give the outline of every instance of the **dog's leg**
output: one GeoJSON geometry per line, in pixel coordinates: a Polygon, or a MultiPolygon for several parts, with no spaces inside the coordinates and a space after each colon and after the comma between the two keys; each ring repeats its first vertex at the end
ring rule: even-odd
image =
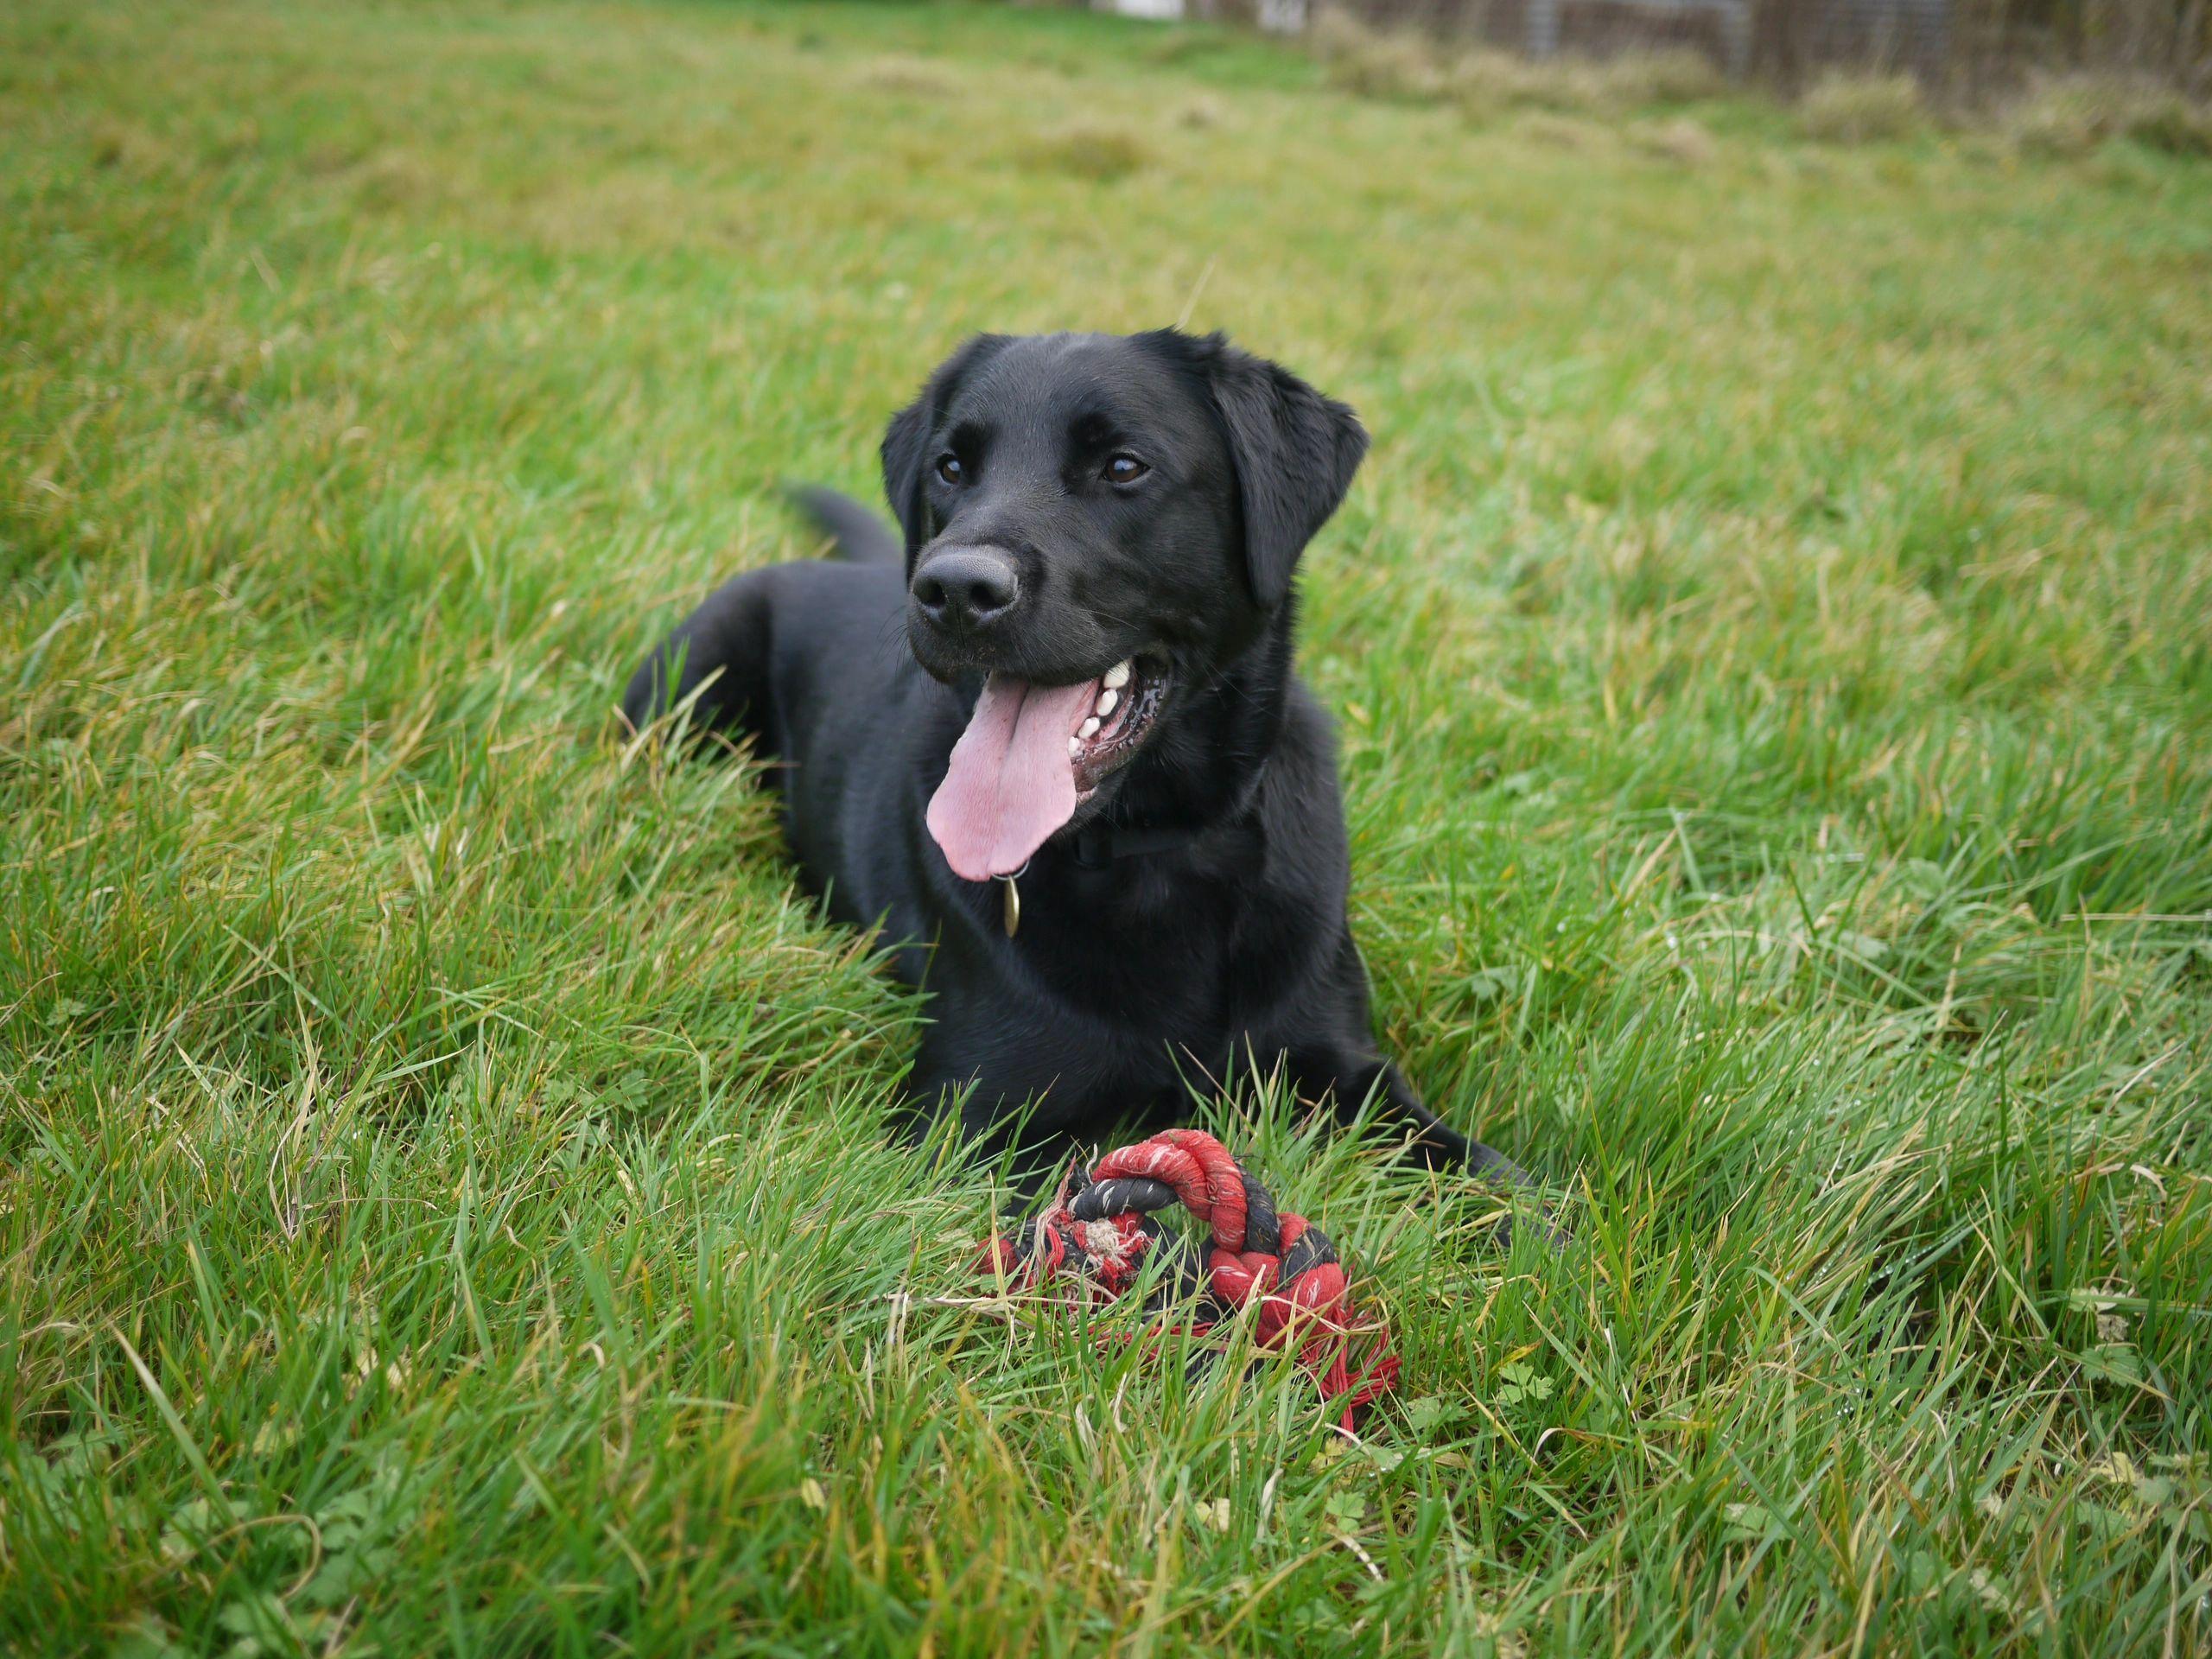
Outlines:
{"type": "Polygon", "coordinates": [[[902,1084],[893,1119],[899,1134],[910,1145],[924,1142],[954,1119],[957,1138],[982,1160],[1006,1157],[1015,1189],[1034,1198],[1054,1189],[1076,1158],[1095,1156],[1128,1139],[1140,1139],[1188,1108],[1189,1096],[1179,1085],[1159,1087],[1116,1070],[1103,1057],[1056,1056],[1053,1070],[1046,1071],[1017,1031],[1007,1045],[986,1054],[947,1044],[943,1037],[950,1021],[926,1028],[913,1066],[902,1084]]]}
{"type": "Polygon", "coordinates": [[[1471,1140],[1427,1108],[1394,1064],[1377,1058],[1349,1058],[1319,1073],[1302,1068],[1301,1092],[1332,1093],[1338,1113],[1348,1118],[1374,1096],[1387,1116],[1411,1126],[1418,1131],[1408,1151],[1430,1168],[1463,1167],[1479,1174],[1496,1169],[1507,1180],[1530,1179],[1516,1164],[1486,1146],[1471,1140]]]}
{"type": "Polygon", "coordinates": [[[702,733],[740,726],[766,737],[773,731],[769,716],[769,665],[772,599],[761,570],[735,578],[714,592],[640,664],[624,695],[621,710],[632,730],[639,730],[697,693],[693,709],[693,729],[702,733]]]}
{"type": "Polygon", "coordinates": [[[1483,1142],[1472,1141],[1442,1121],[1427,1108],[1395,1065],[1382,1061],[1378,1066],[1382,1093],[1389,1111],[1421,1125],[1421,1135],[1415,1143],[1416,1147],[1436,1146],[1446,1153],[1441,1162],[1463,1167],[1470,1173],[1510,1186],[1535,1187],[1535,1179],[1516,1161],[1483,1142]]]}
{"type": "Polygon", "coordinates": [[[1006,1084],[994,1071],[982,1067],[963,1070],[944,1053],[938,1026],[926,1028],[912,1067],[901,1085],[892,1118],[898,1135],[909,1145],[919,1145],[938,1131],[950,1117],[957,1124],[956,1137],[975,1157],[991,1160],[1012,1150],[1024,1174],[1049,1162],[1040,1148],[1057,1157],[1064,1144],[1053,1140],[1053,1122],[1039,1123],[1020,1109],[1027,1091],[1006,1084]]]}
{"type": "Polygon", "coordinates": [[[1037,1128],[1008,1111],[995,1098],[987,1107],[973,1091],[956,1112],[952,1104],[963,1090],[947,1077],[924,1087],[909,1084],[893,1110],[894,1135],[909,1147],[922,1145],[941,1128],[949,1116],[957,1119],[957,1138],[969,1156],[981,1162],[993,1162],[1007,1156],[1008,1204],[1014,1211],[1031,1210],[1057,1188],[1080,1149],[1074,1137],[1061,1128],[1037,1128]]]}
{"type": "MultiPolygon", "coordinates": [[[[1295,1066],[1300,1094],[1311,1098],[1330,1094],[1339,1115],[1349,1120],[1371,1096],[1378,1101],[1386,1117],[1413,1125],[1418,1131],[1408,1151],[1430,1168],[1459,1168],[1489,1184],[1532,1195],[1538,1185],[1535,1177],[1510,1158],[1452,1128],[1426,1106],[1394,1064],[1378,1058],[1343,1056],[1324,1064],[1315,1056],[1295,1066]]],[[[1539,1217],[1540,1234],[1557,1247],[1569,1243],[1567,1236],[1539,1217]]],[[[1510,1240],[1510,1229],[1501,1236],[1510,1240]]]]}

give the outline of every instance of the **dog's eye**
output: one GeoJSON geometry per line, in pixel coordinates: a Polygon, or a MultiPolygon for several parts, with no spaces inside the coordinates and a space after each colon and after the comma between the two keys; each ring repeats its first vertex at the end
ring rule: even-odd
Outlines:
{"type": "Polygon", "coordinates": [[[937,463],[938,474],[946,483],[957,485],[964,481],[964,469],[957,456],[948,454],[940,458],[937,463]]]}
{"type": "Polygon", "coordinates": [[[1117,484],[1130,484],[1143,476],[1149,469],[1143,462],[1127,454],[1117,454],[1109,459],[1103,474],[1109,480],[1117,484]]]}

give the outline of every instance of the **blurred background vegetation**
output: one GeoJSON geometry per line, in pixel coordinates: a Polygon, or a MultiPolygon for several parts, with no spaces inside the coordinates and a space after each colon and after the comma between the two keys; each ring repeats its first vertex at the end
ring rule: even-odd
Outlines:
{"type": "Polygon", "coordinates": [[[1103,4],[1154,16],[1229,18],[1286,34],[1353,25],[1510,51],[1540,60],[1563,54],[1604,58],[1637,53],[1692,51],[1732,75],[1794,90],[1837,70],[1861,75],[1907,74],[1955,105],[2001,99],[2035,80],[2067,74],[2147,82],[2198,99],[2212,91],[2212,4],[2206,0],[1103,0],[1103,4]]]}

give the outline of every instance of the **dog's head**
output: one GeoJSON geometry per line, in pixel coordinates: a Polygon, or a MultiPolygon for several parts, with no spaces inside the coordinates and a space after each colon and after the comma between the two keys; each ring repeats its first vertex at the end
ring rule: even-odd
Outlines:
{"type": "Polygon", "coordinates": [[[1179,705],[1252,646],[1286,602],[1300,552],[1342,499],[1368,441],[1354,413],[1278,366],[1209,337],[1165,330],[1140,335],[976,336],[953,355],[891,424],[882,446],[887,491],[904,528],[909,582],[907,633],[917,660],[935,677],[987,677],[975,714],[930,810],[928,825],[956,871],[971,880],[1013,872],[1084,806],[1103,800],[1128,766],[1172,729],[1179,705]]]}

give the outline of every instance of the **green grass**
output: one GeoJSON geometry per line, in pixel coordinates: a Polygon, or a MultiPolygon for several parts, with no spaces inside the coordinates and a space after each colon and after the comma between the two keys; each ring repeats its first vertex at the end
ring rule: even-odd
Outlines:
{"type": "Polygon", "coordinates": [[[1204,1652],[2205,1652],[2212,1567],[2212,168],[2126,143],[2047,161],[1934,131],[1842,151],[1755,102],[1487,121],[1328,91],[1311,61],[1262,43],[1047,11],[544,3],[270,9],[17,0],[0,34],[0,1647],[15,1653],[1204,1652]],[[995,1200],[990,1172],[887,1144],[886,1112],[924,1008],[796,896],[744,769],[613,740],[613,696],[655,633],[727,572],[809,550],[772,492],[793,475],[867,491],[881,421],[967,330],[1146,327],[1186,318],[1288,362],[1362,408],[1376,451],[1306,565],[1304,666],[1342,722],[1357,912],[1388,1043],[1432,1101],[1553,1181],[1580,1248],[1497,1247],[1492,1205],[1319,1129],[1264,1088],[1192,1106],[1345,1245],[1405,1356],[1406,1383],[1346,1449],[1292,1370],[1224,1367],[1202,1383],[1039,1312],[958,1305],[995,1200]]]}

